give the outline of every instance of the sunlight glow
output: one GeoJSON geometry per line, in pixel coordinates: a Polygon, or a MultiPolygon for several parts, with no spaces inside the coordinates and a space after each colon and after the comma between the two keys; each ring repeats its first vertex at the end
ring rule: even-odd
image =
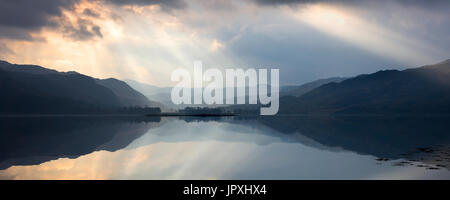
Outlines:
{"type": "Polygon", "coordinates": [[[365,50],[369,51],[378,55],[394,59],[402,63],[407,64],[428,63],[433,62],[435,55],[440,55],[441,53],[431,47],[427,44],[422,43],[414,38],[408,38],[404,35],[388,29],[354,14],[342,8],[325,4],[310,4],[301,9],[294,11],[293,14],[294,18],[326,34],[339,38],[365,50]]]}

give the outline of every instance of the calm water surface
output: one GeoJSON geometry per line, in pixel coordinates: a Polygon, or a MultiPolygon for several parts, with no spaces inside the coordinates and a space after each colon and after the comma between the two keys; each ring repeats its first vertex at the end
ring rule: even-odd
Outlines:
{"type": "Polygon", "coordinates": [[[421,118],[411,117],[328,117],[316,118],[279,116],[263,118],[183,118],[101,117],[6,117],[0,118],[0,179],[450,179],[450,118],[436,117],[421,118]]]}

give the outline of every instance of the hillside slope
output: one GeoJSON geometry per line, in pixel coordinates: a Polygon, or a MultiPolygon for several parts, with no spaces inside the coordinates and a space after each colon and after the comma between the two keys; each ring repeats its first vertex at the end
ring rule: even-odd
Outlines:
{"type": "Polygon", "coordinates": [[[123,82],[112,79],[100,80],[74,72],[60,72],[34,65],[21,65],[11,64],[4,61],[0,61],[0,90],[3,94],[0,100],[0,114],[42,114],[93,113],[100,112],[105,110],[116,109],[120,107],[135,106],[152,106],[152,103],[145,98],[146,97],[134,90],[123,82]]]}
{"type": "Polygon", "coordinates": [[[365,114],[369,113],[374,114],[397,113],[432,113],[437,114],[450,113],[450,60],[445,61],[434,65],[425,66],[418,68],[403,70],[404,71],[390,70],[380,71],[372,74],[362,75],[348,79],[339,83],[331,83],[323,85],[299,97],[284,97],[280,99],[280,112],[285,113],[332,113],[355,114],[365,114]]]}

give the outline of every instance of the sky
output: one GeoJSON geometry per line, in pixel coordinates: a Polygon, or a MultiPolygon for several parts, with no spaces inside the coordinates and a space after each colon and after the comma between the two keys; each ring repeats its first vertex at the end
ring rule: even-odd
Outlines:
{"type": "Polygon", "coordinates": [[[436,63],[450,58],[450,0],[380,0],[376,1],[358,0],[260,0],[238,1],[213,0],[207,1],[193,0],[73,0],[0,0],[0,59],[19,64],[34,64],[62,71],[74,71],[99,78],[131,79],[158,86],[172,86],[177,83],[170,80],[171,72],[178,68],[192,70],[194,61],[201,60],[205,68],[280,68],[280,85],[300,84],[322,78],[335,77],[347,77],[389,69],[402,69],[436,63]]]}

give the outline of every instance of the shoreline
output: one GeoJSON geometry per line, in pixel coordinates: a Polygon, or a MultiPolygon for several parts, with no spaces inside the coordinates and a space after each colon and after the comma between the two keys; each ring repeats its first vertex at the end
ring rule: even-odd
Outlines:
{"type": "Polygon", "coordinates": [[[191,113],[192,114],[186,113],[160,113],[156,114],[147,114],[144,116],[148,117],[152,117],[156,116],[161,117],[170,117],[187,116],[204,117],[221,117],[232,116],[236,116],[236,114],[211,114],[203,113],[199,114],[191,113]]]}

